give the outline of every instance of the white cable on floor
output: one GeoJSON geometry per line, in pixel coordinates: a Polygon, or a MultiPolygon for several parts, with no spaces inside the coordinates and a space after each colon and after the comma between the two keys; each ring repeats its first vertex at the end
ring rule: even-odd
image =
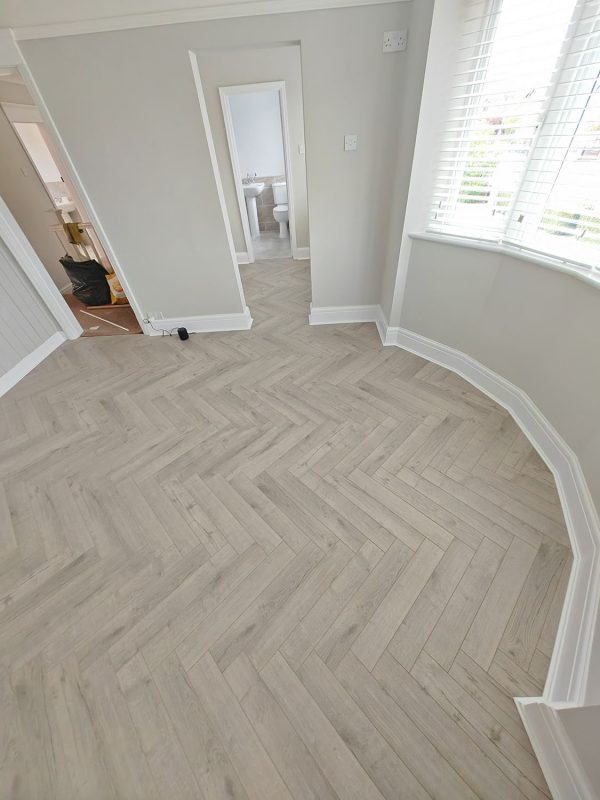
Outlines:
{"type": "Polygon", "coordinates": [[[125,331],[130,332],[130,329],[126,328],[127,327],[122,326],[96,315],[86,311],[80,310],[81,313],[85,314],[108,324],[112,325],[125,331]]]}

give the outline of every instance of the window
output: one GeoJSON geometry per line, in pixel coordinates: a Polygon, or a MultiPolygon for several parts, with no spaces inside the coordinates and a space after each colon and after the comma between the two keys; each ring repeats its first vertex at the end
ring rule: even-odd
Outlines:
{"type": "Polygon", "coordinates": [[[430,231],[515,246],[576,264],[600,274],[600,0],[465,0],[463,25],[449,111],[442,134],[440,155],[428,227],[430,231]]]}

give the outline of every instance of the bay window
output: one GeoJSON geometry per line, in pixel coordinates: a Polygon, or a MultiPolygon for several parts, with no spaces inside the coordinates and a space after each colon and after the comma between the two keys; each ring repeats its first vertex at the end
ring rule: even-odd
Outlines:
{"type": "Polygon", "coordinates": [[[441,135],[438,164],[427,229],[432,232],[516,247],[566,262],[600,277],[600,0],[464,0],[461,38],[447,116],[441,135]]]}

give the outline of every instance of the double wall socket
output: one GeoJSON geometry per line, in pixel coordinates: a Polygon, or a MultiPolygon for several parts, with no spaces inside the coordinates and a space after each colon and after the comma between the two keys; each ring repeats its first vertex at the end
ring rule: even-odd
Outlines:
{"type": "Polygon", "coordinates": [[[344,151],[353,151],[357,150],[358,140],[358,136],[355,134],[349,134],[344,136],[344,151]]]}
{"type": "Polygon", "coordinates": [[[408,33],[407,29],[402,29],[404,30],[390,31],[385,32],[383,36],[383,52],[386,53],[402,51],[406,50],[408,33]]]}

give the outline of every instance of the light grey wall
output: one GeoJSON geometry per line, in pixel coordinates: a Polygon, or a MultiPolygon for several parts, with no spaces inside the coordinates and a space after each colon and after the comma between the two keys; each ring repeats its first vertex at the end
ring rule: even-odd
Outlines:
{"type": "MultiPolygon", "coordinates": [[[[236,250],[241,253],[246,249],[227,142],[218,87],[281,80],[285,80],[288,111],[288,124],[290,136],[290,168],[292,172],[297,243],[298,247],[309,247],[306,156],[299,153],[299,146],[304,144],[304,117],[300,45],[283,45],[279,46],[205,49],[196,51],[224,192],[236,250]]],[[[274,173],[263,173],[269,176],[274,173]]]]}
{"type": "MultiPolygon", "coordinates": [[[[0,194],[6,203],[59,290],[68,285],[69,281],[58,259],[65,253],[54,233],[50,230],[50,226],[57,223],[56,216],[52,210],[52,203],[39,177],[13,129],[2,110],[0,108],[0,194]]],[[[25,87],[17,84],[0,81],[0,102],[32,104],[32,100],[25,87]]]]}
{"type": "MultiPolygon", "coordinates": [[[[411,249],[400,326],[466,353],[525,391],[578,457],[596,508],[600,510],[600,417],[598,413],[600,393],[600,290],[573,276],[511,256],[454,245],[414,240],[411,249]]],[[[590,675],[600,675],[600,620],[598,616],[591,646],[590,675]]],[[[592,682],[588,692],[597,692],[596,683],[592,682]]],[[[572,730],[579,730],[575,718],[572,730]]]]}
{"type": "Polygon", "coordinates": [[[566,732],[567,736],[571,741],[584,772],[591,786],[600,792],[600,770],[599,747],[600,721],[600,705],[584,707],[558,709],[556,713],[566,732]]]}
{"type": "MultiPolygon", "coordinates": [[[[143,310],[160,309],[171,315],[238,311],[240,307],[188,58],[188,51],[301,42],[312,265],[313,301],[317,306],[379,303],[381,274],[386,252],[389,202],[395,177],[393,168],[407,53],[382,54],[382,32],[411,26],[412,1],[397,4],[255,17],[21,42],[22,50],[143,310]],[[345,154],[342,141],[345,133],[359,134],[358,151],[345,154]]],[[[408,48],[423,49],[424,43],[411,34],[408,48]]]]}
{"type": "Polygon", "coordinates": [[[172,27],[43,40],[23,43],[37,82],[117,256],[118,261],[144,314],[161,311],[167,318],[241,312],[243,307],[231,256],[185,40],[186,26],[172,27]]]}
{"type": "Polygon", "coordinates": [[[428,46],[435,0],[420,0],[413,6],[410,29],[410,42],[416,41],[420,44],[408,48],[402,93],[402,101],[400,111],[399,134],[396,139],[395,157],[393,164],[394,180],[387,215],[387,232],[380,291],[380,303],[386,319],[390,318],[398,268],[399,254],[406,212],[408,188],[411,174],[425,70],[428,54],[428,46]]]}
{"type": "Polygon", "coordinates": [[[7,372],[59,330],[57,323],[50,315],[36,292],[14,259],[4,242],[0,238],[0,285],[2,289],[0,295],[0,376],[7,372]]]}
{"type": "Polygon", "coordinates": [[[572,276],[513,257],[454,245],[415,240],[412,247],[400,326],[467,353],[526,392],[578,456],[596,506],[600,509],[600,419],[598,412],[600,393],[600,370],[598,364],[600,341],[600,290],[572,276]]]}
{"type": "Polygon", "coordinates": [[[248,174],[262,176],[279,176],[285,174],[284,150],[283,145],[281,113],[278,90],[272,90],[233,94],[229,99],[242,178],[248,174]]]}

